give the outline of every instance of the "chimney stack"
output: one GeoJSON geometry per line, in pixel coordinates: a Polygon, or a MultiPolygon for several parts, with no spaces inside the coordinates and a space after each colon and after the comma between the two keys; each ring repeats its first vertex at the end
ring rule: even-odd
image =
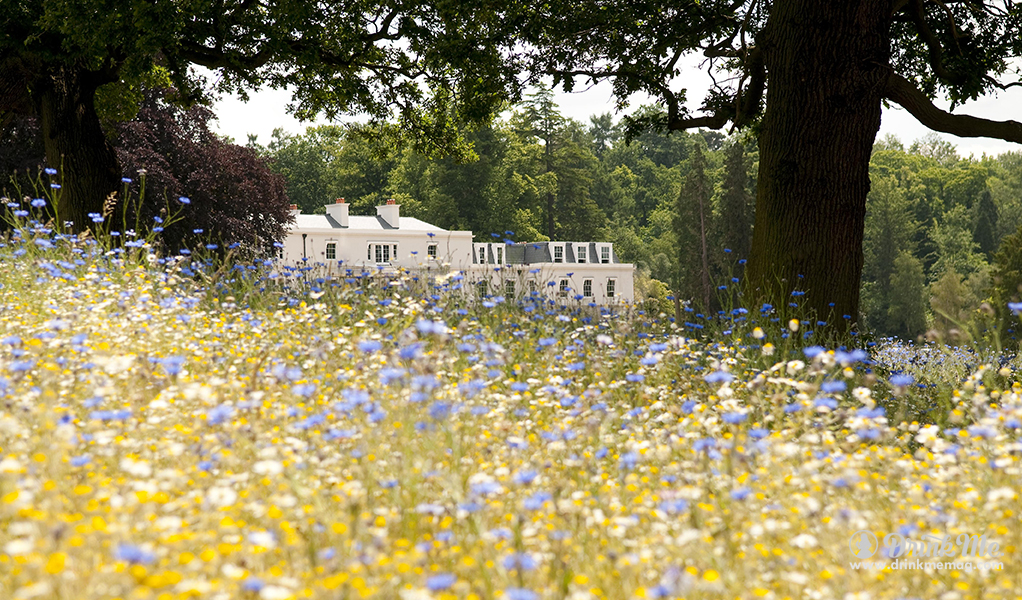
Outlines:
{"type": "Polygon", "coordinates": [[[391,227],[397,229],[399,228],[400,213],[399,210],[400,205],[396,204],[395,200],[389,198],[384,205],[377,206],[377,215],[381,218],[391,227]]]}
{"type": "Polygon", "coordinates": [[[335,203],[326,205],[326,213],[340,224],[340,226],[345,228],[349,226],[349,205],[346,203],[344,198],[338,198],[335,203]]]}

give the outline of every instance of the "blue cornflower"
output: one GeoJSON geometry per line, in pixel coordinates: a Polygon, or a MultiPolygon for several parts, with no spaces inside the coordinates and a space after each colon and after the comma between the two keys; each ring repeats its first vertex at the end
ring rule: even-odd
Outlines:
{"type": "Polygon", "coordinates": [[[740,487],[742,488],[737,488],[731,491],[730,494],[733,499],[741,501],[748,497],[751,492],[750,488],[744,487],[740,487]]]}
{"type": "Polygon", "coordinates": [[[119,544],[115,552],[115,556],[117,560],[123,561],[134,564],[146,564],[154,562],[156,558],[154,554],[141,548],[141,547],[129,544],[119,544]]]}
{"type": "Polygon", "coordinates": [[[538,475],[536,471],[530,470],[517,472],[513,478],[514,482],[521,485],[529,485],[535,480],[538,475]]]}
{"type": "Polygon", "coordinates": [[[211,425],[217,425],[229,419],[233,415],[235,410],[233,406],[225,404],[221,404],[207,412],[207,422],[211,425]]]}
{"type": "Polygon", "coordinates": [[[824,407],[828,408],[832,410],[836,409],[838,405],[837,401],[832,398],[826,397],[816,398],[814,405],[817,407],[824,407]]]}
{"type": "Polygon", "coordinates": [[[419,332],[423,334],[429,334],[440,335],[448,332],[448,326],[442,321],[438,321],[423,319],[419,319],[416,324],[416,327],[419,332]]]}
{"type": "Polygon", "coordinates": [[[359,342],[358,347],[360,350],[366,353],[370,353],[378,351],[382,348],[382,343],[376,340],[366,340],[359,342]]]}
{"type": "Polygon", "coordinates": [[[634,469],[637,463],[638,459],[638,455],[633,452],[629,452],[620,456],[619,463],[619,467],[623,470],[630,470],[634,469]]]}
{"type": "Polygon", "coordinates": [[[678,499],[666,500],[661,503],[658,508],[662,511],[669,514],[677,514],[686,511],[688,507],[688,503],[685,499],[678,499]]]}
{"type": "Polygon", "coordinates": [[[90,463],[93,460],[89,454],[83,454],[83,455],[72,457],[69,462],[71,466],[76,467],[80,467],[90,463]]]}
{"type": "Polygon", "coordinates": [[[835,360],[844,366],[848,366],[857,362],[865,361],[868,357],[867,353],[861,349],[855,349],[848,352],[840,351],[835,352],[835,360]]]}
{"type": "Polygon", "coordinates": [[[826,352],[825,348],[818,346],[810,346],[803,349],[803,352],[807,358],[812,359],[821,354],[826,352]]]}
{"type": "Polygon", "coordinates": [[[844,381],[834,380],[830,380],[832,381],[827,381],[822,384],[820,390],[826,393],[837,393],[845,391],[847,389],[847,385],[844,381]]]}
{"type": "Polygon", "coordinates": [[[722,420],[726,423],[731,424],[737,424],[742,422],[746,420],[747,416],[745,413],[735,412],[726,413],[722,416],[722,420]]]}
{"type": "Polygon", "coordinates": [[[471,490],[474,494],[483,495],[487,495],[500,493],[503,489],[501,485],[494,481],[484,481],[471,484],[471,490]]]}
{"type": "Polygon", "coordinates": [[[457,582],[457,578],[455,575],[448,573],[441,573],[428,578],[426,582],[426,588],[431,591],[440,591],[448,589],[457,582]]]}
{"type": "Polygon", "coordinates": [[[704,376],[704,380],[709,383],[728,383],[734,379],[733,375],[725,371],[715,371],[715,372],[708,374],[704,376]]]}
{"type": "Polygon", "coordinates": [[[182,196],[178,198],[178,202],[184,205],[188,205],[191,204],[191,200],[188,197],[182,196]]]}
{"type": "Polygon", "coordinates": [[[89,415],[89,419],[103,421],[115,421],[128,419],[131,415],[131,411],[127,409],[120,410],[92,411],[89,415]]]}
{"type": "Polygon", "coordinates": [[[914,379],[911,375],[900,373],[891,376],[890,381],[891,385],[898,387],[902,387],[911,385],[914,381],[914,379]]]}
{"type": "Polygon", "coordinates": [[[46,206],[46,200],[45,200],[41,198],[36,198],[31,201],[31,205],[36,208],[41,208],[46,206]]]}
{"type": "Polygon", "coordinates": [[[160,362],[164,369],[169,375],[174,376],[180,373],[185,362],[185,358],[180,356],[170,356],[160,360],[160,362]]]}
{"type": "Polygon", "coordinates": [[[504,597],[507,600],[538,600],[539,596],[534,591],[523,588],[506,588],[504,591],[504,597]]]}
{"type": "Polygon", "coordinates": [[[529,553],[516,553],[506,556],[502,562],[503,565],[506,570],[517,570],[522,572],[526,571],[530,571],[536,568],[537,564],[534,558],[529,553]]]}
{"type": "Polygon", "coordinates": [[[539,510],[543,508],[544,503],[552,499],[552,496],[549,492],[541,491],[535,493],[527,498],[523,502],[523,507],[527,510],[539,510]]]}
{"type": "Polygon", "coordinates": [[[244,580],[241,585],[242,589],[246,591],[258,593],[265,587],[265,583],[261,580],[253,576],[250,576],[244,580]]]}

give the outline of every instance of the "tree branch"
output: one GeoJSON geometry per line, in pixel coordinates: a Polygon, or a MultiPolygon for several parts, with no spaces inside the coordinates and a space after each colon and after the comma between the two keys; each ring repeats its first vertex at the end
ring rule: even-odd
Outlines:
{"type": "Polygon", "coordinates": [[[548,71],[548,74],[564,77],[584,76],[595,82],[599,80],[613,77],[618,78],[630,79],[639,82],[660,93],[667,105],[669,122],[676,120],[679,110],[679,104],[673,91],[663,83],[644,76],[637,72],[626,68],[610,69],[599,71],[584,69],[565,71],[556,70],[548,71]]]}
{"type": "Polygon", "coordinates": [[[741,127],[745,125],[760,112],[761,102],[766,83],[766,72],[763,54],[760,44],[758,44],[751,47],[746,58],[747,71],[749,75],[749,85],[744,92],[737,97],[738,102],[737,111],[734,121],[736,127],[741,127]]]}
{"type": "MultiPolygon", "coordinates": [[[[943,80],[954,85],[963,85],[968,79],[960,74],[953,73],[946,68],[942,60],[943,48],[940,42],[925,20],[925,12],[923,6],[923,0],[911,0],[908,15],[929,50],[928,62],[936,75],[943,80]]],[[[955,28],[953,20],[951,24],[954,35],[955,28]]]]}
{"type": "Polygon", "coordinates": [[[704,127],[711,129],[722,129],[731,118],[729,114],[721,112],[715,112],[713,114],[683,119],[673,119],[668,124],[668,129],[673,131],[704,127]]]}
{"type": "Polygon", "coordinates": [[[888,79],[885,91],[886,98],[902,106],[922,124],[933,130],[961,137],[987,137],[1022,144],[1022,123],[1014,121],[996,121],[965,115],[956,115],[937,108],[924,93],[919,90],[907,79],[892,71],[888,79]]]}

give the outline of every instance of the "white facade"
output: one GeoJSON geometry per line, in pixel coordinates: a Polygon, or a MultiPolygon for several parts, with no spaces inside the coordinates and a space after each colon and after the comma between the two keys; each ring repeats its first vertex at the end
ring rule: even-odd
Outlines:
{"type": "Polygon", "coordinates": [[[377,216],[357,216],[348,214],[348,204],[340,198],[335,204],[327,205],[327,214],[301,214],[293,205],[292,210],[295,220],[285,239],[282,257],[285,264],[311,263],[324,266],[329,272],[345,269],[417,268],[448,265],[451,269],[464,270],[471,266],[472,233],[468,231],[448,231],[416,219],[399,215],[399,205],[391,204],[377,207],[377,216]]]}
{"type": "Polygon", "coordinates": [[[292,205],[295,220],[284,242],[281,257],[285,265],[318,265],[329,274],[350,270],[391,271],[396,269],[439,268],[462,271],[477,293],[512,298],[534,293],[559,302],[578,302],[602,305],[633,301],[634,296],[633,279],[634,265],[616,262],[612,244],[599,242],[473,243],[473,232],[445,230],[414,218],[400,216],[400,206],[391,201],[377,208],[377,216],[348,215],[349,205],[340,199],[326,207],[326,214],[302,214],[292,205]]]}

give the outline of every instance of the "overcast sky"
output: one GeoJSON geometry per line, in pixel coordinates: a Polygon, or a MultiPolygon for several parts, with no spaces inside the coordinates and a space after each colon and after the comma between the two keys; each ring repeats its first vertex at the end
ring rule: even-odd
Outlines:
{"type": "MultiPolygon", "coordinates": [[[[279,127],[290,133],[301,133],[312,123],[296,121],[286,110],[291,94],[282,90],[263,90],[251,94],[248,104],[231,97],[224,98],[213,107],[219,119],[215,129],[221,134],[233,137],[237,143],[245,144],[249,133],[256,134],[260,143],[268,144],[273,129],[279,127]]],[[[586,123],[591,115],[615,111],[609,84],[602,84],[584,92],[569,94],[557,93],[557,100],[563,115],[586,123]]],[[[1014,88],[1007,92],[959,107],[954,112],[998,120],[1022,120],[1022,89],[1014,88]]],[[[901,107],[884,110],[878,138],[893,133],[907,145],[930,132],[901,107]]],[[[980,157],[983,153],[994,155],[1011,150],[1022,150],[1022,146],[1003,141],[984,138],[962,138],[941,134],[956,146],[960,155],[980,157]]],[[[692,110],[697,109],[710,82],[700,70],[690,70],[687,74],[689,105],[692,110]]],[[[630,108],[636,108],[643,102],[634,98],[630,108]]],[[[942,108],[947,109],[948,104],[937,102],[942,108]]]]}

